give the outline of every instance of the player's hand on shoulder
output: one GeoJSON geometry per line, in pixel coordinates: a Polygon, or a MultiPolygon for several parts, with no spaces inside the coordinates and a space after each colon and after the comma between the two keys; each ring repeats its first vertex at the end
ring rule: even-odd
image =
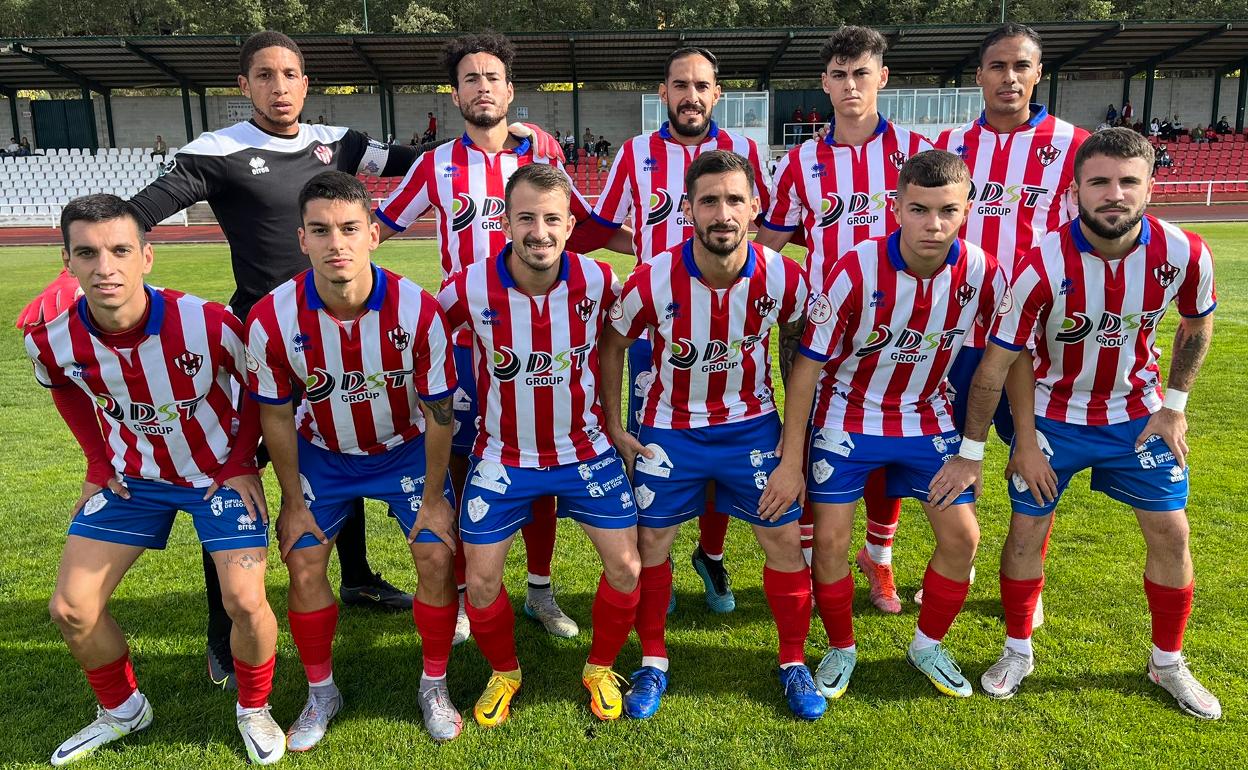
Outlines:
{"type": "Polygon", "coordinates": [[[71,521],[78,514],[92,497],[107,489],[123,499],[130,499],[130,492],[120,477],[115,476],[109,480],[105,486],[89,481],[84,481],[82,487],[80,495],[73,507],[70,514],[71,521]]]}
{"type": "Polygon", "coordinates": [[[1020,437],[1015,443],[1015,447],[1004,473],[1005,479],[1014,486],[1017,492],[1030,491],[1037,506],[1043,506],[1055,499],[1057,495],[1057,477],[1047,457],[1035,441],[1023,441],[1020,437]]]}
{"type": "Polygon", "coordinates": [[[458,542],[455,510],[440,489],[430,489],[425,494],[415,521],[408,538],[409,544],[414,543],[421,530],[428,530],[436,536],[454,553],[457,549],[458,542]]]}
{"type": "Polygon", "coordinates": [[[76,278],[69,273],[67,269],[63,269],[56,278],[25,306],[15,321],[17,328],[24,330],[30,327],[49,322],[66,310],[77,298],[80,287],[76,278]]]}
{"type": "Polygon", "coordinates": [[[533,146],[533,153],[535,157],[544,157],[564,164],[566,160],[560,142],[554,137],[535,125],[526,123],[516,122],[508,126],[509,133],[520,138],[531,138],[533,146]]]}
{"type": "Polygon", "coordinates": [[[1183,469],[1186,464],[1186,455],[1189,449],[1185,439],[1187,428],[1186,413],[1163,407],[1150,416],[1141,434],[1135,440],[1137,454],[1152,435],[1159,436],[1174,455],[1178,466],[1183,469]]]}
{"type": "Polygon", "coordinates": [[[930,484],[928,502],[939,510],[944,510],[954,503],[957,497],[968,488],[973,487],[977,498],[982,488],[982,461],[969,459],[956,455],[947,460],[930,484]]]}
{"type": "Polygon", "coordinates": [[[293,499],[283,498],[276,525],[280,556],[284,562],[296,543],[305,533],[310,533],[323,545],[329,544],[328,539],[317,524],[315,518],[301,495],[293,499]]]}

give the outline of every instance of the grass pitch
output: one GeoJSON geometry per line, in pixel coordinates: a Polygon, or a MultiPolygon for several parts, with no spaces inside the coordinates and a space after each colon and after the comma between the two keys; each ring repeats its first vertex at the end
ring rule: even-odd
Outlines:
{"type": "MultiPolygon", "coordinates": [[[[343,609],[335,651],[336,677],[347,704],[316,751],[283,760],[288,767],[684,767],[694,768],[835,767],[995,768],[1228,767],[1242,761],[1248,737],[1248,560],[1248,472],[1248,430],[1243,383],[1248,380],[1248,225],[1197,225],[1215,253],[1220,298],[1214,344],[1189,407],[1193,490],[1189,510],[1198,589],[1185,650],[1198,676],[1222,699],[1225,718],[1206,724],[1180,714],[1167,696],[1143,677],[1150,633],[1142,586],[1143,542],[1130,509],[1087,490],[1087,473],[1076,478],[1059,507],[1045,594],[1047,623],[1035,636],[1038,668],[1013,700],[995,703],[981,693],[961,702],[937,694],[903,659],[918,612],[913,602],[933,541],[919,505],[907,501],[894,554],[904,614],[888,617],[870,608],[862,579],[855,609],[860,662],[850,689],[817,724],[798,723],[788,714],[773,671],[775,635],[761,587],[762,556],[746,526],[733,523],[726,552],[739,607],[727,617],[709,612],[689,562],[697,527],[686,526],[675,546],[678,611],[668,620],[672,684],[659,715],[646,722],[600,723],[590,714],[578,676],[589,645],[589,609],[599,572],[591,546],[573,523],[562,522],[553,571],[561,604],[583,627],[579,639],[555,640],[521,616],[516,624],[525,681],[508,724],[489,732],[472,725],[470,711],[489,670],[472,641],[454,650],[450,670],[451,693],[469,723],[459,740],[438,748],[427,738],[415,705],[420,653],[410,616],[343,609]]],[[[0,489],[0,765],[42,767],[56,746],[92,718],[95,700],[46,613],[71,505],[81,484],[83,460],[46,394],[32,379],[18,332],[0,333],[0,489]]],[[[204,601],[199,552],[192,526],[185,519],[175,527],[168,550],[146,554],[120,586],[111,609],[129,638],[141,687],[153,702],[157,721],[146,731],[98,752],[80,766],[236,768],[246,759],[233,721],[233,698],[210,687],[204,672],[204,601]]],[[[1005,452],[998,444],[989,450],[989,482],[978,512],[982,534],[978,581],[946,642],[972,681],[997,658],[1004,634],[995,575],[1010,513],[1001,474],[1005,452]]],[[[158,245],[152,281],[225,302],[233,286],[224,245],[158,245]]],[[[273,715],[287,726],[305,701],[304,677],[285,622],[287,576],[273,546],[266,584],[281,628],[273,715]]],[[[0,317],[6,324],[56,271],[60,254],[52,248],[0,249],[8,279],[0,285],[0,317]]],[[[410,591],[416,577],[397,527],[370,502],[369,551],[374,568],[410,591]]],[[[438,264],[432,241],[386,243],[377,261],[436,288],[438,264]]],[[[523,596],[523,544],[518,538],[506,574],[513,597],[523,596]]],[[[812,667],[822,654],[823,631],[815,619],[807,650],[812,667]]],[[[623,650],[617,669],[626,674],[639,663],[635,637],[623,650]]],[[[1175,327],[1172,313],[1158,338],[1167,350],[1175,327]]],[[[626,275],[631,259],[612,256],[619,275],[626,275]]]]}

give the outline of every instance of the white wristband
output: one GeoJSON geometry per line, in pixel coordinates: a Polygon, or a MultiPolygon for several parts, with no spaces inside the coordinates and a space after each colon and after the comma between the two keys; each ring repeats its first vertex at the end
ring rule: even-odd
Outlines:
{"type": "Polygon", "coordinates": [[[1172,388],[1168,388],[1165,394],[1163,402],[1163,407],[1182,413],[1185,409],[1189,393],[1172,388]]]}
{"type": "Polygon", "coordinates": [[[975,461],[982,461],[984,457],[986,442],[973,440],[963,436],[958,454],[962,458],[975,461]]]}

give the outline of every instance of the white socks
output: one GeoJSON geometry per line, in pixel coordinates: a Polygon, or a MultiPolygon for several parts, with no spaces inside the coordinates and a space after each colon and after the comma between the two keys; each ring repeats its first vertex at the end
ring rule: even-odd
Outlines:
{"type": "Polygon", "coordinates": [[[642,656],[641,663],[641,667],[652,667],[667,673],[669,666],[669,659],[664,657],[642,656]]]}
{"type": "Polygon", "coordinates": [[[886,546],[878,545],[867,542],[865,545],[869,558],[876,564],[881,565],[891,565],[892,557],[892,545],[886,546]]]}
{"type": "Polygon", "coordinates": [[[1174,665],[1180,662],[1182,658],[1181,650],[1177,651],[1166,651],[1162,650],[1155,645],[1152,646],[1152,660],[1155,665],[1160,666],[1169,666],[1174,665]]]}
{"type": "Polygon", "coordinates": [[[110,715],[118,719],[127,721],[133,719],[141,711],[145,698],[137,688],[123,703],[114,708],[106,710],[110,715]]]}
{"type": "Polygon", "coordinates": [[[1012,650],[1029,658],[1033,658],[1032,638],[1019,639],[1011,637],[1007,635],[1004,646],[1006,650],[1012,650]]]}
{"type": "Polygon", "coordinates": [[[915,634],[913,640],[910,645],[910,651],[916,653],[922,650],[938,645],[940,641],[929,637],[920,630],[916,628],[915,634]]]}

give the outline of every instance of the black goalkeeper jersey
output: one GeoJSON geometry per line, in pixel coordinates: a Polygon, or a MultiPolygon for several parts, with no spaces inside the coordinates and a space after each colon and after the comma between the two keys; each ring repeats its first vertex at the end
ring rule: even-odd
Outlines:
{"type": "Polygon", "coordinates": [[[309,267],[308,259],[299,249],[297,230],[302,224],[297,200],[300,189],[317,174],[328,169],[373,176],[403,176],[425,148],[384,144],[350,128],[303,124],[295,137],[284,137],[267,133],[250,120],[220,130],[204,133],[176,153],[165,166],[163,174],[129,200],[146,229],[202,200],[210,205],[229,243],[236,289],[230,301],[232,311],[243,320],[260,297],[309,267]]]}

